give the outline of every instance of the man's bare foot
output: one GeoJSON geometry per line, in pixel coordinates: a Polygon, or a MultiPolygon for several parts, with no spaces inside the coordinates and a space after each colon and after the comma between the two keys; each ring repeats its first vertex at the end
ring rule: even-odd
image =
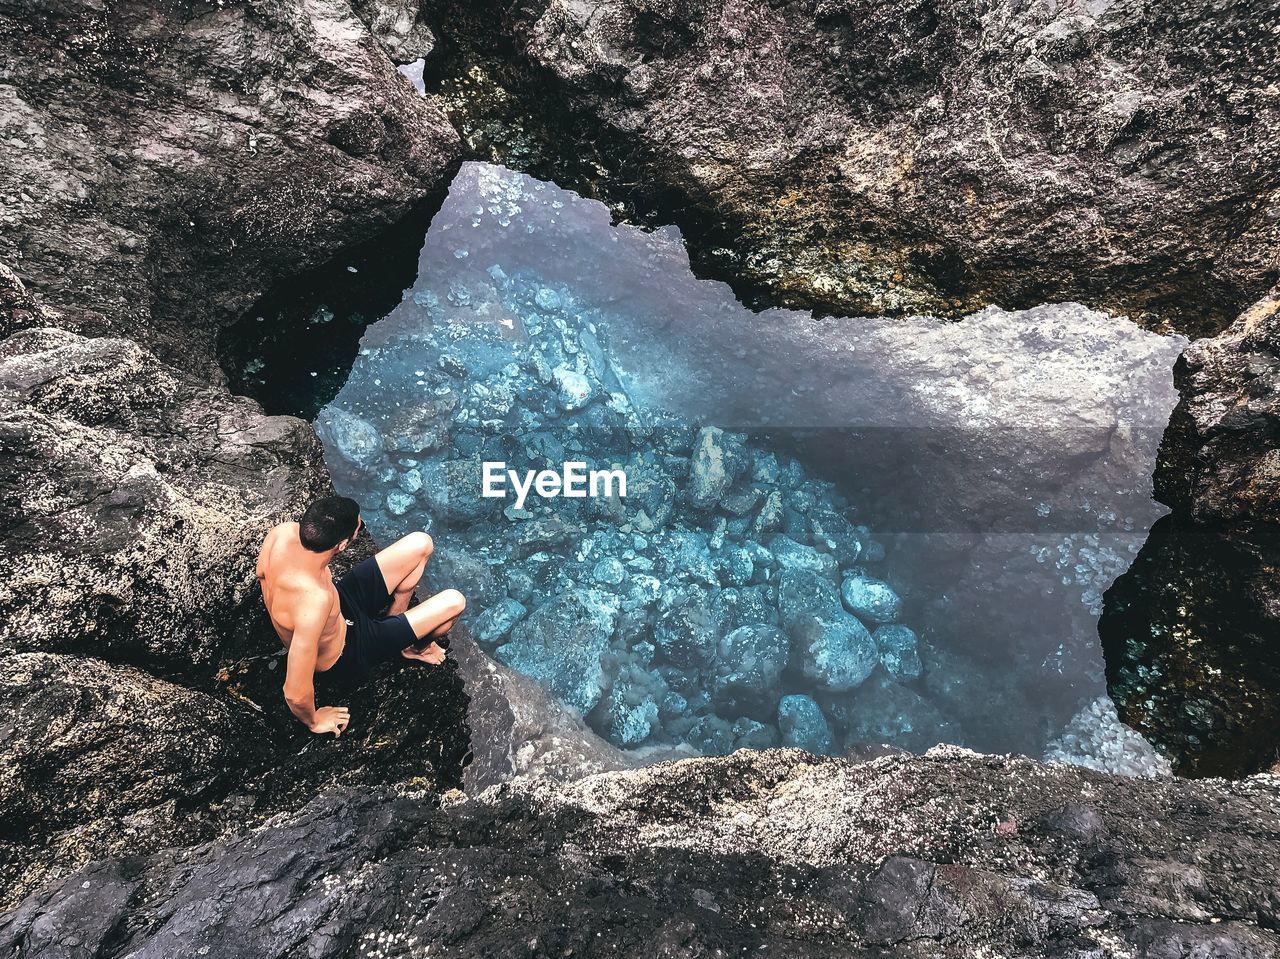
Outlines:
{"type": "Polygon", "coordinates": [[[401,655],[408,659],[422,662],[432,665],[439,665],[446,659],[446,651],[433,641],[424,648],[407,647],[401,650],[401,655]]]}

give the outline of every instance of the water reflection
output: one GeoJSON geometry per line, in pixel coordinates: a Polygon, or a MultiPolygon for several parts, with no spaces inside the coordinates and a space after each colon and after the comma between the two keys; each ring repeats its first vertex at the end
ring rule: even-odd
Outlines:
{"type": "Polygon", "coordinates": [[[1106,699],[1096,625],[1103,590],[1124,570],[1162,509],[1151,500],[1149,479],[1159,438],[1175,399],[1169,371],[1182,344],[1070,303],[1012,313],[990,308],[954,324],[931,320],[820,320],[792,311],[749,312],[721,284],[694,279],[678,231],[613,227],[605,207],[499,166],[466,164],[426,236],[417,280],[398,307],[368,329],[350,379],[317,421],[338,486],[361,501],[369,525],[383,539],[423,527],[437,534],[436,582],[469,592],[475,632],[496,657],[540,679],[620,746],[713,752],[782,742],[835,753],[874,741],[919,750],[939,741],[1058,756],[1137,770],[1154,764],[1147,745],[1118,725],[1106,699]],[[497,499],[480,495],[484,461],[559,472],[565,460],[627,473],[627,497],[497,499]]]}

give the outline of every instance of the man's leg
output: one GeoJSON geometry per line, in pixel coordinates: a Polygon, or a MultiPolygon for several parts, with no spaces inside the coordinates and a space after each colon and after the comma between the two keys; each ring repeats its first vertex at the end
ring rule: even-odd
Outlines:
{"type": "Polygon", "coordinates": [[[375,559],[392,598],[389,616],[394,616],[407,611],[414,591],[423,574],[426,564],[433,552],[433,540],[426,532],[415,532],[407,535],[377,553],[375,559]]]}
{"type": "Polygon", "coordinates": [[[433,664],[443,662],[445,652],[434,642],[435,638],[442,636],[456,623],[466,606],[465,596],[455,589],[446,589],[405,612],[405,617],[418,639],[427,641],[424,647],[407,647],[401,651],[405,658],[414,659],[433,664]]]}

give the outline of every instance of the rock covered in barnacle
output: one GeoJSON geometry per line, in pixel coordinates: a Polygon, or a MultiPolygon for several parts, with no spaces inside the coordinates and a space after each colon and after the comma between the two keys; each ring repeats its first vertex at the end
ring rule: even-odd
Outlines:
{"type": "Polygon", "coordinates": [[[662,950],[694,959],[753,954],[841,957],[919,953],[954,959],[983,955],[1044,958],[1087,955],[1264,957],[1280,953],[1275,897],[1280,859],[1280,787],[1273,776],[1238,783],[1120,778],[1072,767],[947,748],[857,763],[781,749],[663,763],[566,782],[527,776],[467,798],[455,793],[429,803],[421,795],[343,788],[326,790],[299,812],[218,843],[101,862],[30,897],[0,923],[0,953],[49,955],[71,940],[88,954],[170,955],[177,946],[214,959],[287,952],[322,910],[325,933],[308,940],[313,959],[338,959],[355,951],[400,955],[443,941],[458,958],[545,952],[646,957],[662,950]],[[381,907],[406,888],[431,891],[381,907]],[[245,922],[269,903],[273,922],[245,922]],[[1099,862],[1107,866],[1105,896],[1097,887],[1099,862]]]}

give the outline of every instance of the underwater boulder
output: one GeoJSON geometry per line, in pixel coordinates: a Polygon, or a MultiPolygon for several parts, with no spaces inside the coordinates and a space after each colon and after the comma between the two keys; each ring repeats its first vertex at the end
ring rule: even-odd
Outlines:
{"type": "Polygon", "coordinates": [[[343,460],[361,470],[368,470],[381,460],[384,454],[384,442],[378,428],[368,421],[336,406],[331,405],[320,412],[315,420],[315,429],[328,448],[335,450],[343,460]]]}
{"type": "Polygon", "coordinates": [[[609,740],[616,745],[624,747],[636,747],[649,738],[658,722],[659,712],[657,703],[648,691],[629,682],[616,682],[604,702],[606,734],[609,740]]]}
{"type": "Polygon", "coordinates": [[[733,727],[724,719],[715,715],[707,715],[697,718],[685,734],[685,741],[702,755],[725,755],[733,749],[735,738],[733,727]]]}
{"type": "Polygon", "coordinates": [[[765,749],[777,746],[779,741],[778,729],[773,725],[762,723],[746,717],[741,717],[732,724],[732,731],[734,738],[733,749],[765,749]]]}
{"type": "Polygon", "coordinates": [[[729,715],[746,714],[771,718],[780,696],[779,682],[790,656],[790,643],[785,633],[774,625],[755,624],[742,626],[727,634],[719,643],[713,682],[713,700],[718,710],[729,715]]]}
{"type": "Polygon", "coordinates": [[[834,584],[813,572],[797,569],[783,571],[779,581],[778,592],[778,607],[783,626],[794,635],[808,627],[816,620],[820,621],[831,620],[842,612],[839,594],[834,584]]]}
{"type": "Polygon", "coordinates": [[[858,619],[844,611],[834,584],[815,573],[799,569],[788,569],[782,575],[779,590],[779,606],[782,622],[800,653],[802,670],[809,678],[831,690],[846,690],[856,687],[867,678],[879,662],[878,650],[871,635],[858,619]]]}
{"type": "Polygon", "coordinates": [[[480,463],[472,458],[428,461],[419,468],[421,476],[421,495],[434,517],[448,521],[471,522],[493,513],[502,500],[482,497],[480,463]]]}
{"type": "Polygon", "coordinates": [[[835,618],[822,624],[822,629],[807,642],[801,642],[801,664],[804,674],[814,681],[831,690],[842,691],[854,688],[863,683],[879,663],[878,651],[874,640],[866,628],[857,618],[842,612],[835,618]]]}
{"type": "Polygon", "coordinates": [[[768,548],[775,558],[779,567],[784,570],[797,569],[817,574],[836,583],[839,577],[839,568],[836,559],[830,554],[820,552],[812,547],[798,542],[786,535],[778,535],[769,540],[768,548]]]}
{"type": "Polygon", "coordinates": [[[576,411],[586,406],[594,398],[596,391],[594,386],[585,374],[565,367],[558,367],[551,373],[557,392],[557,400],[561,409],[567,412],[576,411]]]}
{"type": "Polygon", "coordinates": [[[860,686],[856,696],[825,697],[823,704],[831,722],[840,732],[844,751],[859,746],[888,744],[922,753],[940,741],[953,742],[962,737],[962,731],[941,712],[937,706],[912,689],[895,682],[879,671],[860,686]]]}
{"type": "Polygon", "coordinates": [[[684,586],[667,591],[661,598],[659,611],[653,630],[654,641],[658,649],[669,663],[682,668],[703,666],[713,658],[725,627],[726,618],[724,606],[718,595],[698,586],[684,586]]]}
{"type": "Polygon", "coordinates": [[[741,442],[731,435],[716,427],[705,427],[700,429],[694,442],[690,460],[689,480],[686,490],[690,504],[699,509],[713,508],[728,492],[746,464],[741,442]]]}
{"type": "Polygon", "coordinates": [[[899,596],[887,583],[861,572],[853,572],[846,577],[841,587],[841,596],[846,607],[852,612],[864,619],[876,623],[892,623],[900,617],[902,601],[899,596]]]}
{"type": "Polygon", "coordinates": [[[706,535],[695,531],[679,529],[672,531],[658,543],[660,568],[669,579],[679,578],[698,582],[714,588],[721,585],[710,552],[706,535]]]}
{"type": "Polygon", "coordinates": [[[750,583],[755,573],[755,566],[751,551],[741,547],[727,546],[718,551],[712,556],[713,567],[721,582],[731,586],[745,586],[750,583]]]}
{"type": "Polygon", "coordinates": [[[921,675],[922,667],[918,647],[918,640],[914,631],[901,624],[882,625],[874,631],[873,635],[879,654],[880,661],[891,678],[899,682],[917,678],[921,675]]]}
{"type": "Polygon", "coordinates": [[[479,642],[491,645],[498,642],[510,633],[511,629],[527,615],[527,608],[520,602],[509,597],[504,597],[495,604],[486,609],[477,619],[473,628],[473,632],[479,642]]]}
{"type": "Polygon", "coordinates": [[[816,754],[831,754],[834,749],[834,738],[831,727],[817,702],[809,695],[793,694],[781,698],[778,709],[778,724],[782,745],[803,749],[816,754]]]}
{"type": "Polygon", "coordinates": [[[561,701],[585,714],[599,701],[605,676],[600,660],[612,634],[618,610],[618,598],[595,589],[570,588],[537,608],[530,616],[513,629],[511,641],[497,649],[495,655],[503,663],[542,682],[561,701]]]}

